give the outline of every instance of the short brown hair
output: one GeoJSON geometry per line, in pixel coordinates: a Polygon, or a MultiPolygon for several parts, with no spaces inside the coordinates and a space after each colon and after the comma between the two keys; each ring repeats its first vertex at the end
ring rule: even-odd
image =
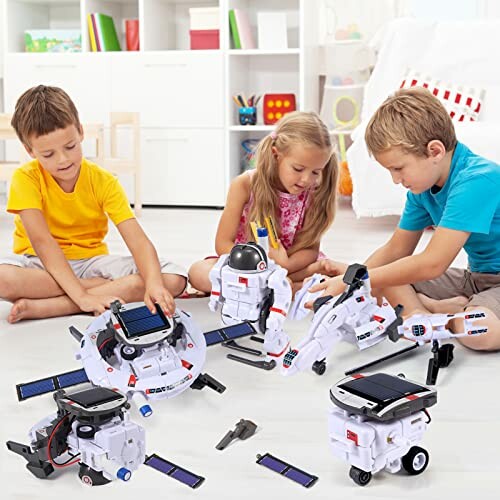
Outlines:
{"type": "Polygon", "coordinates": [[[73,102],[66,92],[60,88],[42,85],[31,88],[22,94],[16,104],[11,123],[22,143],[29,147],[29,140],[32,136],[37,137],[74,125],[79,129],[81,128],[78,112],[73,102]]]}
{"type": "Polygon", "coordinates": [[[365,140],[370,154],[377,154],[393,147],[400,147],[405,153],[423,157],[428,157],[427,146],[431,140],[438,140],[442,142],[448,152],[455,148],[457,141],[453,124],[449,115],[442,103],[426,89],[421,87],[413,87],[408,89],[400,89],[387,99],[378,109],[369,121],[365,134],[365,140]]]}

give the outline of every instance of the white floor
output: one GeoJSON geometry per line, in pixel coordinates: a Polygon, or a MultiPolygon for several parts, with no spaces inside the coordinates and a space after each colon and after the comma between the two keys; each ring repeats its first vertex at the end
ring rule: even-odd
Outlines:
{"type": "MultiPolygon", "coordinates": [[[[316,499],[385,498],[497,498],[500,484],[500,441],[499,354],[478,354],[456,346],[456,359],[450,367],[441,371],[438,384],[438,404],[430,410],[432,422],[422,444],[430,453],[431,464],[422,476],[381,473],[363,490],[348,478],[348,465],[330,456],[326,428],[326,417],[329,406],[329,387],[343,376],[343,371],[401,347],[387,341],[367,351],[357,352],[353,346],[343,343],[330,355],[327,373],[322,378],[310,372],[289,379],[282,377],[279,371],[263,372],[225,359],[227,351],[216,346],[209,349],[205,370],[226,385],[228,389],[221,395],[207,389],[200,392],[189,390],[172,400],[154,403],[155,415],[143,420],[133,406],[133,419],[146,427],[148,453],[156,453],[205,477],[206,481],[196,491],[145,466],[136,471],[129,483],[114,483],[91,491],[78,482],[76,466],[66,469],[45,481],[38,480],[25,469],[23,459],[5,450],[0,455],[3,498],[15,500],[46,498],[78,499],[82,498],[131,499],[142,498],[266,499],[287,497],[316,499]],[[255,454],[269,452],[319,477],[318,483],[309,490],[256,464],[255,454]],[[259,425],[258,434],[246,441],[237,441],[220,453],[214,446],[241,417],[252,420],[259,425]]],[[[80,367],[74,359],[75,343],[67,331],[71,323],[83,329],[90,319],[85,316],[9,324],[5,320],[9,308],[7,303],[0,303],[0,334],[3,355],[0,383],[1,410],[0,441],[27,442],[28,428],[54,410],[53,399],[47,395],[18,404],[14,385],[80,367]]],[[[159,253],[187,266],[193,261],[213,252],[213,237],[220,212],[192,210],[146,210],[141,222],[158,247],[159,253]]],[[[393,218],[356,220],[349,208],[344,206],[323,245],[324,252],[340,260],[360,261],[387,239],[397,221],[393,218]]],[[[385,371],[389,373],[404,372],[408,378],[424,382],[430,350],[422,347],[415,355],[388,366],[385,371]]],[[[218,318],[207,310],[206,299],[178,301],[179,307],[191,312],[202,328],[208,330],[218,326],[218,318]]],[[[0,215],[0,253],[9,253],[12,226],[10,216],[0,215]]],[[[306,333],[308,319],[298,323],[286,323],[294,344],[306,333]]],[[[125,251],[114,230],[109,239],[111,252],[125,251]]]]}

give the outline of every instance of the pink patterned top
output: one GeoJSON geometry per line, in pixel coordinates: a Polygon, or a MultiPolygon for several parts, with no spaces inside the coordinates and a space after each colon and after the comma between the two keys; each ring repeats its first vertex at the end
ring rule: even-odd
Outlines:
{"type": "MultiPolygon", "coordinates": [[[[305,214],[310,202],[311,197],[309,191],[305,191],[297,195],[278,191],[279,201],[280,223],[281,221],[280,239],[285,249],[289,249],[293,245],[296,235],[303,225],[305,214]]],[[[250,209],[254,200],[251,192],[249,201],[245,205],[242,212],[236,238],[235,243],[242,243],[247,242],[246,231],[250,209]]],[[[322,259],[327,257],[321,252],[319,252],[318,260],[322,259]]],[[[248,174],[252,175],[254,171],[249,171],[248,174]]]]}

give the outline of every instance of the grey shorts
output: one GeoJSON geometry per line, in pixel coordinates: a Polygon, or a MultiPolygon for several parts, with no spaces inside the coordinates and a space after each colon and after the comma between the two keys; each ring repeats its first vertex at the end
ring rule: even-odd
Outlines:
{"type": "MultiPolygon", "coordinates": [[[[76,276],[83,279],[100,277],[113,280],[139,272],[132,256],[101,255],[85,259],[67,260],[76,276]]],[[[0,258],[0,265],[7,264],[25,268],[43,270],[44,266],[38,257],[29,255],[18,255],[14,254],[9,257],[0,258]]],[[[174,274],[182,276],[187,279],[187,272],[184,268],[160,258],[161,272],[164,274],[174,274]]]]}
{"type": "Polygon", "coordinates": [[[440,300],[460,296],[466,297],[470,300],[465,307],[484,307],[494,312],[499,319],[500,317],[500,273],[495,274],[479,273],[457,268],[450,268],[440,277],[434,280],[419,282],[412,285],[415,290],[431,298],[440,300]]]}

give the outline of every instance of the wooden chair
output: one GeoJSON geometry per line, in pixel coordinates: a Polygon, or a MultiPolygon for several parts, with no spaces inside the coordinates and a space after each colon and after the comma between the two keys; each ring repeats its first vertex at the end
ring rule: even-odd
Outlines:
{"type": "Polygon", "coordinates": [[[131,112],[111,112],[110,117],[110,145],[111,157],[105,155],[97,161],[101,166],[116,175],[124,173],[133,175],[134,179],[134,210],[137,217],[141,216],[142,208],[141,177],[140,146],[140,134],[139,113],[131,112]],[[130,132],[132,136],[130,142],[133,148],[132,155],[129,159],[118,156],[118,133],[119,129],[130,132]]]}
{"type": "MultiPolygon", "coordinates": [[[[22,154],[23,149],[21,144],[19,143],[20,151],[18,160],[0,160],[0,182],[9,182],[14,171],[20,164],[25,155],[22,154]]],[[[14,140],[19,142],[16,134],[14,129],[11,125],[11,115],[5,114],[0,114],[0,141],[5,142],[9,140],[14,140]]]]}

